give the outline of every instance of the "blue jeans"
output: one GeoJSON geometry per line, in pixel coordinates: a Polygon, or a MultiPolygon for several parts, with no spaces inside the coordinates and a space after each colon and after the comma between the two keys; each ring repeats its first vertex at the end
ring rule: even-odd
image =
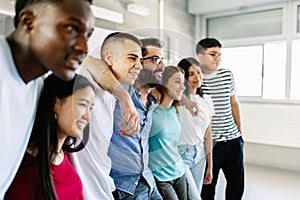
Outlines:
{"type": "Polygon", "coordinates": [[[163,200],[155,184],[155,187],[151,189],[151,188],[147,183],[143,177],[141,177],[136,188],[134,195],[132,195],[123,191],[119,190],[118,189],[113,192],[114,199],[117,200],[163,200]]]}
{"type": "Polygon", "coordinates": [[[206,153],[203,142],[200,143],[196,145],[180,145],[178,146],[179,152],[187,168],[186,170],[186,174],[188,185],[188,191],[189,199],[193,199],[197,200],[201,199],[200,195],[201,193],[203,182],[206,165],[206,153]]]}

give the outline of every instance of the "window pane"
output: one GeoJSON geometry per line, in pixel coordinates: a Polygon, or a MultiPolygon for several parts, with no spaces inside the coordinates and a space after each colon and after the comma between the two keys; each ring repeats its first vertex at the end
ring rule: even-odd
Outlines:
{"type": "Polygon", "coordinates": [[[286,42],[275,42],[273,43],[269,43],[264,45],[264,66],[263,89],[263,98],[266,99],[284,99],[285,97],[285,92],[286,70],[286,42]]]}
{"type": "Polygon", "coordinates": [[[264,11],[243,14],[239,14],[230,16],[225,16],[207,19],[207,35],[210,37],[215,37],[220,39],[241,38],[249,37],[262,36],[277,35],[282,33],[282,8],[264,11]]]}
{"type": "Polygon", "coordinates": [[[237,96],[261,96],[262,80],[262,54],[263,56],[262,50],[262,46],[249,46],[245,47],[222,48],[222,58],[221,67],[231,69],[234,75],[237,91],[237,96]]]}
{"type": "Polygon", "coordinates": [[[300,53],[300,40],[294,40],[292,44],[292,60],[291,79],[291,93],[290,98],[294,100],[300,100],[300,62],[299,51],[300,53]]]}
{"type": "Polygon", "coordinates": [[[8,16],[6,15],[0,14],[0,35],[4,35],[6,36],[10,34],[14,29],[13,21],[13,17],[12,16],[8,16]]]}
{"type": "Polygon", "coordinates": [[[300,30],[300,5],[298,5],[297,10],[297,31],[299,34],[300,30]]]}

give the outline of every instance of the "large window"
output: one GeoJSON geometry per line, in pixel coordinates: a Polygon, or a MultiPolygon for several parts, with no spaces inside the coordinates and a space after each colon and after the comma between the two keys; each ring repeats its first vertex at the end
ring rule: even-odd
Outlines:
{"type": "Polygon", "coordinates": [[[271,43],[268,43],[264,45],[264,63],[263,67],[264,71],[263,82],[263,98],[266,99],[283,99],[285,98],[285,94],[286,62],[286,42],[275,42],[271,43]]]}
{"type": "Polygon", "coordinates": [[[300,40],[294,40],[292,46],[292,60],[291,79],[291,93],[290,98],[293,100],[300,100],[300,62],[300,55],[299,57],[300,51],[300,40]]]}
{"type": "Polygon", "coordinates": [[[282,17],[283,13],[282,8],[277,8],[279,9],[274,9],[263,11],[252,12],[248,13],[231,15],[218,17],[212,17],[207,19],[207,35],[212,35],[220,39],[246,38],[247,37],[263,36],[276,35],[282,34],[282,17]]]}
{"type": "Polygon", "coordinates": [[[0,14],[0,35],[6,35],[6,36],[10,34],[14,28],[13,23],[13,17],[11,16],[6,15],[2,14],[0,14]]]}
{"type": "Polygon", "coordinates": [[[250,46],[246,47],[222,48],[222,54],[221,67],[228,68],[232,70],[235,79],[237,90],[239,96],[261,96],[262,86],[261,88],[262,82],[262,62],[263,50],[262,46],[250,46]]]}
{"type": "Polygon", "coordinates": [[[223,48],[222,52],[222,56],[221,67],[228,68],[232,70],[234,74],[239,96],[260,97],[266,99],[285,99],[285,81],[286,73],[285,75],[286,52],[286,42],[274,42],[272,43],[267,43],[263,45],[239,47],[223,48]]]}
{"type": "Polygon", "coordinates": [[[208,16],[204,18],[206,30],[206,36],[218,38],[223,43],[222,54],[221,67],[228,68],[232,70],[234,74],[238,96],[246,97],[249,99],[279,101],[294,101],[298,103],[300,100],[300,32],[300,1],[296,2],[290,2],[260,10],[255,10],[242,13],[236,13],[212,16],[208,16]]]}

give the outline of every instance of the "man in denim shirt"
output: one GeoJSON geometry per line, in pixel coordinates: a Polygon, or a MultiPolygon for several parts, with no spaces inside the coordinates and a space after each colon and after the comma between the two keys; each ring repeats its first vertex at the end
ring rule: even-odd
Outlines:
{"type": "Polygon", "coordinates": [[[150,93],[150,89],[158,84],[159,84],[164,67],[160,41],[154,38],[141,39],[142,45],[142,53],[144,64],[144,68],[140,73],[138,78],[133,86],[126,86],[140,117],[140,132],[133,136],[129,137],[122,136],[119,131],[120,128],[118,124],[121,121],[122,115],[119,103],[117,100],[114,115],[114,132],[111,141],[108,153],[112,161],[112,168],[110,174],[114,181],[117,189],[113,194],[115,199],[127,199],[125,200],[142,199],[161,200],[162,198],[158,192],[152,172],[148,165],[149,159],[148,148],[149,150],[149,134],[152,122],[152,112],[157,104],[156,98],[150,93]]]}

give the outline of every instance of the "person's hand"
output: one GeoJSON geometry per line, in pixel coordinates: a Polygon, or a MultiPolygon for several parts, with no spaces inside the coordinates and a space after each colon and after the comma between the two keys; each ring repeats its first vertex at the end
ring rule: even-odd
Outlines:
{"type": "Polygon", "coordinates": [[[198,106],[197,102],[195,102],[187,98],[182,98],[182,101],[186,107],[191,113],[193,116],[197,116],[200,112],[199,106],[198,106]]]}
{"type": "Polygon", "coordinates": [[[205,185],[211,184],[213,177],[212,173],[212,169],[211,168],[207,168],[205,175],[205,177],[203,183],[205,185]]]}
{"type": "Polygon", "coordinates": [[[123,119],[122,120],[118,125],[123,128],[120,129],[120,131],[121,135],[126,136],[131,136],[139,132],[140,128],[140,121],[138,113],[135,107],[129,94],[126,91],[127,95],[125,94],[120,98],[119,99],[123,119]]]}

